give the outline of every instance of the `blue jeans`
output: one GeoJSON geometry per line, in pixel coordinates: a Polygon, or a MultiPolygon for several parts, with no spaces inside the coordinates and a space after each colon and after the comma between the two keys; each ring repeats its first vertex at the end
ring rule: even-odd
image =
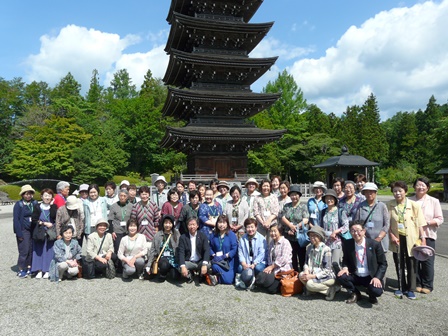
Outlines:
{"type": "MultiPolygon", "coordinates": [[[[263,263],[260,263],[256,265],[254,269],[255,276],[259,273],[263,271],[266,267],[267,266],[263,263]]],[[[238,268],[237,273],[241,274],[243,270],[243,268],[241,264],[239,264],[238,268]]]]}

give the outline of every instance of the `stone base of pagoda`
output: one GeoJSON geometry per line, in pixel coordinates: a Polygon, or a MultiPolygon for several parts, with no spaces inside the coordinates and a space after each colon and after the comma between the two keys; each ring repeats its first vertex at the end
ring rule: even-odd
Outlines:
{"type": "Polygon", "coordinates": [[[237,174],[247,174],[247,163],[248,161],[246,153],[228,153],[212,153],[206,154],[202,153],[188,154],[187,166],[188,174],[194,174],[198,175],[203,174],[213,174],[217,173],[219,179],[224,179],[233,178],[237,174]]]}

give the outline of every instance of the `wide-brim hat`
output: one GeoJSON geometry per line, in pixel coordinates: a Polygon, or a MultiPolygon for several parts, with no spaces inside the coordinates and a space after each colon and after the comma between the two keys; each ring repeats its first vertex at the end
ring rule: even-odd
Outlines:
{"type": "Polygon", "coordinates": [[[301,197],[302,195],[302,191],[301,193],[300,188],[299,186],[294,184],[295,185],[291,185],[288,193],[288,196],[290,196],[290,194],[295,192],[296,193],[301,197]]]}
{"type": "Polygon", "coordinates": [[[375,183],[371,182],[366,182],[361,191],[362,194],[364,194],[364,191],[369,190],[371,190],[376,192],[378,191],[378,187],[375,183]]]}
{"type": "Polygon", "coordinates": [[[256,179],[252,177],[253,178],[249,178],[245,183],[245,186],[247,189],[247,185],[250,183],[254,183],[256,186],[256,188],[259,188],[259,184],[256,179]]]}
{"type": "Polygon", "coordinates": [[[412,249],[412,253],[414,258],[419,261],[423,261],[422,262],[427,260],[435,254],[435,250],[432,247],[424,245],[419,245],[421,246],[414,246],[412,249]]]}
{"type": "Polygon", "coordinates": [[[71,195],[69,197],[68,195],[65,205],[68,210],[75,210],[79,209],[79,204],[77,196],[71,195]]]}
{"type": "Polygon", "coordinates": [[[254,275],[252,268],[246,268],[246,269],[242,271],[240,280],[248,287],[251,285],[254,275]]]}
{"type": "Polygon", "coordinates": [[[166,186],[167,184],[167,182],[164,176],[163,175],[159,175],[155,181],[154,184],[155,185],[158,183],[156,182],[162,181],[166,186]]]}
{"type": "Polygon", "coordinates": [[[32,186],[28,184],[21,186],[21,190],[19,194],[21,197],[24,193],[28,192],[32,192],[35,193],[35,191],[32,187],[32,186]]]}
{"type": "Polygon", "coordinates": [[[324,200],[326,196],[331,196],[335,198],[335,204],[336,206],[338,202],[338,198],[336,192],[332,189],[328,189],[323,196],[324,200]]]}
{"type": "Polygon", "coordinates": [[[228,189],[230,189],[229,183],[226,181],[219,181],[219,184],[217,186],[218,191],[220,187],[224,187],[228,189]]]}
{"type": "Polygon", "coordinates": [[[323,191],[325,193],[327,189],[324,183],[320,181],[315,181],[313,185],[312,184],[312,188],[313,192],[315,188],[321,188],[323,191]]]}
{"type": "Polygon", "coordinates": [[[78,190],[79,192],[84,191],[88,191],[89,185],[87,184],[81,184],[78,190]]]}
{"type": "Polygon", "coordinates": [[[95,228],[99,227],[97,226],[101,224],[106,224],[107,228],[109,228],[109,224],[107,220],[103,218],[99,218],[101,219],[98,219],[97,224],[96,222],[95,228]]]}
{"type": "Polygon", "coordinates": [[[321,239],[321,241],[325,241],[325,232],[323,228],[319,226],[315,225],[307,232],[308,237],[310,233],[313,233],[319,235],[321,239]]]}

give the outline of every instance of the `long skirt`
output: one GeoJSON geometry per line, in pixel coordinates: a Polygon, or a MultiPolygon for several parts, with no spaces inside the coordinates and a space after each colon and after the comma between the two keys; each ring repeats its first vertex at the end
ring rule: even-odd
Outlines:
{"type": "Polygon", "coordinates": [[[46,238],[44,242],[38,241],[33,241],[33,245],[32,262],[31,272],[36,272],[40,271],[44,272],[48,272],[50,267],[50,263],[54,256],[53,246],[55,241],[50,241],[46,238]]]}

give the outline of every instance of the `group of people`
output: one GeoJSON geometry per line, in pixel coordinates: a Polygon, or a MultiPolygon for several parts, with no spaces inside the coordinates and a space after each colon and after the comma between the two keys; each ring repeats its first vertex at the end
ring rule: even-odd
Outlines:
{"type": "Polygon", "coordinates": [[[407,198],[407,185],[399,180],[390,186],[395,199],[385,204],[377,200],[377,186],[358,174],[356,182],[335,178],[331,189],[327,189],[323,182],[317,181],[312,186],[314,196],[306,202],[301,202],[302,193],[298,185],[292,185],[276,176],[260,182],[251,177],[246,183],[244,191],[237,185],[230,186],[226,181],[211,180],[208,187],[191,182],[177,181],[176,186],[168,190],[165,178],[159,175],[154,184],[156,189],[152,194],[148,185],[139,188],[123,180],[118,187],[112,181],[105,184],[105,196],[101,197],[98,185],[81,185],[77,191],[78,197],[69,194],[70,184],[61,180],[56,187],[56,194],[50,189],[41,190],[41,203],[33,199],[34,189],[29,185],[23,185],[20,194],[22,199],[14,205],[14,228],[19,252],[18,265],[20,279],[33,275],[37,278],[49,278],[54,281],[82,276],[91,279],[101,275],[111,279],[118,273],[125,279],[136,277],[143,279],[150,277],[164,282],[169,276],[173,279],[184,278],[186,282],[202,281],[211,285],[231,284],[244,289],[258,288],[274,294],[279,290],[281,275],[293,270],[297,272],[299,281],[303,283],[304,294],[321,293],[330,301],[343,285],[350,293],[346,303],[355,303],[362,297],[358,287],[365,286],[371,303],[376,304],[384,289],[387,264],[385,253],[389,250],[393,253],[399,284],[395,296],[415,299],[415,292],[428,294],[433,290],[434,270],[434,253],[437,229],[444,221],[439,201],[427,194],[431,186],[425,177],[414,182],[415,196],[407,198]]]}

